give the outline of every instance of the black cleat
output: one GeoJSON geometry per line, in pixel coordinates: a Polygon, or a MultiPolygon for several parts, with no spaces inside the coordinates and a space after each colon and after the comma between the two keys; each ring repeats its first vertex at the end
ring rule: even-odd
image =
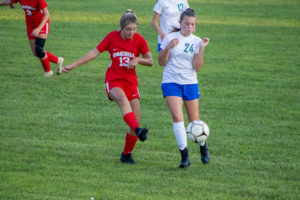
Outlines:
{"type": "Polygon", "coordinates": [[[209,161],[210,157],[207,145],[207,144],[206,142],[204,146],[200,146],[200,148],[201,160],[203,164],[207,164],[209,161]]]}
{"type": "Polygon", "coordinates": [[[184,168],[190,166],[190,162],[188,154],[188,150],[186,147],[184,150],[180,150],[181,156],[182,157],[181,162],[179,166],[179,168],[184,168]]]}
{"type": "Polygon", "coordinates": [[[131,154],[132,153],[130,153],[126,155],[125,155],[122,153],[120,158],[121,162],[131,164],[138,164],[132,159],[131,154]]]}
{"type": "Polygon", "coordinates": [[[136,127],[135,130],[135,132],[140,141],[144,142],[147,138],[147,134],[148,130],[147,128],[140,128],[136,127]]]}

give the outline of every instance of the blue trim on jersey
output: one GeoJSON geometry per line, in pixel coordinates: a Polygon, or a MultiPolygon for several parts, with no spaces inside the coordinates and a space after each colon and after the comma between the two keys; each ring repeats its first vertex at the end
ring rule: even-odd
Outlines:
{"type": "Polygon", "coordinates": [[[167,96],[176,96],[180,97],[184,100],[192,100],[200,98],[199,89],[198,84],[194,84],[182,85],[175,83],[163,83],[161,86],[164,98],[167,96]]]}

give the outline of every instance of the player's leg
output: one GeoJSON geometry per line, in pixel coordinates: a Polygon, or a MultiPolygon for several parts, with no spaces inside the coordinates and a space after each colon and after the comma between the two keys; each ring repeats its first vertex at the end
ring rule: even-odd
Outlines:
{"type": "MultiPolygon", "coordinates": [[[[127,114],[132,112],[132,110],[129,102],[125,93],[123,89],[119,87],[113,87],[109,89],[108,94],[111,99],[116,102],[120,109],[122,114],[122,116],[125,116],[127,114]]],[[[137,125],[136,119],[134,124],[130,123],[128,124],[130,128],[134,129],[134,126],[138,126],[137,125]]],[[[109,85],[113,83],[113,81],[110,81],[107,85],[107,87],[111,87],[109,85]]]]}
{"type": "MultiPolygon", "coordinates": [[[[110,99],[116,102],[120,109],[124,120],[131,130],[133,127],[138,126],[138,124],[132,111],[131,108],[130,104],[123,89],[119,87],[115,87],[112,85],[117,85],[119,84],[115,81],[111,81],[106,83],[106,90],[108,94],[110,99]]],[[[131,147],[133,142],[135,144],[137,139],[136,136],[132,135],[127,132],[126,135],[125,142],[125,146],[120,158],[121,162],[132,164],[136,164],[136,162],[132,159],[131,154],[131,147]]]]}
{"type": "MultiPolygon", "coordinates": [[[[62,70],[64,59],[63,57],[58,57],[47,51],[45,51],[50,62],[57,64],[57,73],[59,76],[62,72],[62,70]]],[[[46,35],[43,37],[42,38],[46,37],[46,39],[49,33],[50,23],[49,21],[48,21],[43,28],[42,28],[40,32],[40,36],[39,37],[43,35],[46,35]]]]}
{"type": "Polygon", "coordinates": [[[184,105],[187,113],[187,115],[189,122],[196,121],[194,120],[199,120],[199,99],[193,99],[195,100],[184,101],[184,105]]]}
{"type": "MultiPolygon", "coordinates": [[[[184,91],[184,104],[187,114],[189,122],[200,120],[199,113],[199,96],[200,98],[198,84],[192,84],[194,85],[189,85],[185,86],[184,91]]],[[[208,149],[207,144],[206,142],[201,142],[199,143],[200,147],[201,159],[204,164],[208,163],[210,157],[208,149]]]]}
{"type": "MultiPolygon", "coordinates": [[[[132,110],[130,103],[123,89],[120,88],[122,87],[113,87],[114,88],[110,88],[108,93],[110,98],[117,103],[118,107],[119,106],[124,120],[131,130],[134,131],[141,141],[147,140],[146,139],[145,133],[146,134],[148,130],[139,128],[138,121],[137,123],[136,117],[133,111],[132,110]]],[[[106,88],[108,91],[108,87],[112,87],[108,85],[114,84],[115,81],[110,81],[112,82],[107,83],[107,88],[106,88]]]]}
{"type": "Polygon", "coordinates": [[[61,74],[64,60],[62,57],[58,57],[49,52],[44,50],[44,46],[49,33],[49,20],[41,30],[38,37],[35,39],[38,39],[40,43],[36,43],[36,47],[34,48],[37,48],[36,51],[38,57],[39,55],[37,50],[44,53],[41,54],[45,54],[46,57],[45,57],[41,59],[45,60],[44,62],[48,63],[49,61],[49,65],[50,67],[50,62],[57,64],[57,73],[58,75],[61,74]],[[43,42],[43,46],[38,46],[38,44],[42,44],[43,42]]]}
{"type": "Polygon", "coordinates": [[[42,65],[44,69],[44,76],[46,77],[50,77],[54,74],[53,73],[51,70],[49,61],[46,56],[46,54],[43,50],[43,46],[44,46],[46,40],[41,38],[33,38],[29,39],[30,46],[32,51],[33,55],[39,58],[42,65]]]}
{"type": "Polygon", "coordinates": [[[173,130],[176,140],[179,150],[181,154],[181,162],[179,166],[180,168],[184,168],[190,165],[187,146],[187,139],[185,127],[184,122],[184,117],[182,107],[182,99],[181,97],[173,96],[167,96],[166,99],[167,103],[173,119],[173,130]]]}
{"type": "MultiPolygon", "coordinates": [[[[132,153],[138,139],[138,138],[136,135],[134,130],[131,129],[130,128],[126,134],[124,149],[121,155],[121,162],[127,162],[131,164],[136,164],[136,163],[132,158],[131,152],[132,153]]],[[[135,117],[138,124],[140,123],[140,110],[139,99],[134,99],[130,101],[130,104],[135,117]]]]}
{"type": "Polygon", "coordinates": [[[171,113],[173,120],[173,130],[179,150],[181,154],[181,162],[179,166],[181,168],[183,168],[189,166],[190,164],[188,153],[187,144],[187,139],[185,127],[184,123],[184,119],[182,107],[182,89],[183,89],[182,85],[181,85],[174,83],[163,83],[161,86],[163,94],[163,97],[166,98],[167,104],[171,113]]]}
{"type": "Polygon", "coordinates": [[[167,104],[171,113],[173,120],[173,129],[178,146],[179,150],[184,150],[187,146],[187,140],[185,128],[184,123],[184,119],[182,107],[182,99],[181,97],[173,96],[167,96],[166,98],[167,104]]]}

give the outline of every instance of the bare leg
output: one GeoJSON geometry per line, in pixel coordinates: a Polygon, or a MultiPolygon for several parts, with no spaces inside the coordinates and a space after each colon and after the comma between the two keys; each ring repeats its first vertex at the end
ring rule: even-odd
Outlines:
{"type": "Polygon", "coordinates": [[[199,116],[199,99],[193,99],[195,100],[188,101],[184,101],[185,108],[187,112],[189,122],[196,121],[194,120],[198,120],[200,119],[199,116]]]}
{"type": "Polygon", "coordinates": [[[184,121],[184,118],[182,108],[182,99],[181,97],[171,96],[167,96],[166,99],[167,103],[173,119],[173,122],[179,122],[184,121]]]}

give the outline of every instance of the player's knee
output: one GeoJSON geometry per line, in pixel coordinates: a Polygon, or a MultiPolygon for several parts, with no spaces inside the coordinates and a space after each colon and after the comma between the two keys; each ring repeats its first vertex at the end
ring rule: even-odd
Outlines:
{"type": "Polygon", "coordinates": [[[183,121],[183,119],[182,115],[178,114],[172,114],[173,120],[173,122],[179,122],[183,121]]]}
{"type": "Polygon", "coordinates": [[[36,56],[40,58],[44,58],[46,54],[44,50],[40,47],[36,46],[35,48],[36,54],[36,56]]]}
{"type": "Polygon", "coordinates": [[[36,38],[35,44],[35,48],[36,56],[40,58],[44,58],[46,54],[46,53],[43,48],[46,40],[41,38],[36,38]]]}
{"type": "Polygon", "coordinates": [[[122,106],[123,105],[125,105],[128,101],[126,96],[120,96],[116,98],[117,103],[122,106]]]}

